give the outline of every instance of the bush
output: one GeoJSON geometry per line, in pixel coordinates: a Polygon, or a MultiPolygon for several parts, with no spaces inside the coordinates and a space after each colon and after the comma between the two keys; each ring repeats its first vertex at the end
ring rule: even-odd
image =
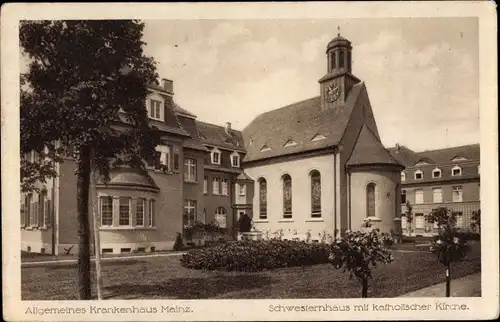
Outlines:
{"type": "Polygon", "coordinates": [[[174,244],[173,249],[174,251],[178,251],[184,249],[184,247],[185,247],[180,233],[177,233],[176,239],[174,244]]]}
{"type": "Polygon", "coordinates": [[[480,241],[480,234],[475,232],[465,231],[460,231],[456,233],[455,236],[466,241],[480,241]]]}
{"type": "Polygon", "coordinates": [[[303,266],[328,263],[328,258],[331,246],[327,244],[316,243],[314,244],[309,244],[302,241],[288,241],[274,240],[266,241],[262,240],[256,241],[246,240],[223,244],[208,248],[202,249],[194,249],[183,255],[180,260],[183,267],[194,269],[255,272],[265,270],[284,267],[303,266]]]}

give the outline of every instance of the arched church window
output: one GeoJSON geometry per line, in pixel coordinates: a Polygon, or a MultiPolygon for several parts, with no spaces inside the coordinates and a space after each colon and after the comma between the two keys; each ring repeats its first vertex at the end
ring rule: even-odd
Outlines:
{"type": "Polygon", "coordinates": [[[319,171],[315,170],[314,170],[310,173],[311,185],[311,217],[321,217],[321,176],[319,171]]]}
{"type": "Polygon", "coordinates": [[[371,183],[367,185],[367,196],[366,194],[367,202],[367,217],[375,217],[375,184],[373,183],[371,183]]]}
{"type": "Polygon", "coordinates": [[[351,57],[351,53],[349,50],[347,53],[347,68],[350,72],[351,70],[352,64],[351,57]]]}
{"type": "Polygon", "coordinates": [[[332,52],[331,55],[331,68],[332,70],[336,68],[336,52],[332,52]]]}
{"type": "Polygon", "coordinates": [[[340,51],[339,54],[339,67],[342,68],[345,66],[344,51],[340,51]]]}
{"type": "Polygon", "coordinates": [[[290,176],[291,175],[286,174],[282,176],[283,190],[283,218],[292,218],[292,180],[290,176]]]}
{"type": "Polygon", "coordinates": [[[259,219],[267,219],[267,183],[265,179],[264,178],[260,178],[258,182],[259,184],[259,219]]]}

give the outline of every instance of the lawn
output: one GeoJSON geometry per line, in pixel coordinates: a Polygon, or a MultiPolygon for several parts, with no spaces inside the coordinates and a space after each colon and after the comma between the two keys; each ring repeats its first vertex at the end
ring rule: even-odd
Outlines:
{"type": "MultiPolygon", "coordinates": [[[[256,273],[201,271],[183,268],[179,262],[180,256],[168,256],[103,262],[104,298],[109,299],[250,299],[275,298],[351,298],[360,296],[360,288],[357,280],[350,280],[347,275],[327,264],[304,267],[285,268],[256,273]]],[[[369,297],[395,297],[418,289],[446,281],[443,266],[437,262],[435,255],[426,252],[404,251],[393,251],[394,262],[377,268],[374,272],[374,279],[369,282],[369,297]]],[[[76,264],[61,264],[56,266],[32,267],[22,268],[22,300],[63,300],[76,299],[75,283],[76,279],[76,264]]],[[[452,277],[456,278],[480,271],[480,249],[476,246],[465,260],[452,268],[452,277]]]]}

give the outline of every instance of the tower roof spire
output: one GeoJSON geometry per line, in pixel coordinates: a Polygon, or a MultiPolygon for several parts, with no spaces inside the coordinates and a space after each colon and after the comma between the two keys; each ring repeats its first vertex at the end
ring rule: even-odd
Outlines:
{"type": "Polygon", "coordinates": [[[337,26],[338,34],[339,38],[340,36],[340,26],[337,26]]]}

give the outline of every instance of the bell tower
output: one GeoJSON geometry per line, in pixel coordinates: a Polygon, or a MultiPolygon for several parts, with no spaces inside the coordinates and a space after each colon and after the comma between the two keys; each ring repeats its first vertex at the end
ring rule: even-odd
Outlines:
{"type": "Polygon", "coordinates": [[[361,81],[352,74],[352,49],[351,42],[340,35],[340,29],[337,36],[328,43],[326,51],[327,61],[327,74],[319,80],[321,93],[321,104],[322,108],[333,108],[345,104],[348,94],[353,85],[361,81]]]}

